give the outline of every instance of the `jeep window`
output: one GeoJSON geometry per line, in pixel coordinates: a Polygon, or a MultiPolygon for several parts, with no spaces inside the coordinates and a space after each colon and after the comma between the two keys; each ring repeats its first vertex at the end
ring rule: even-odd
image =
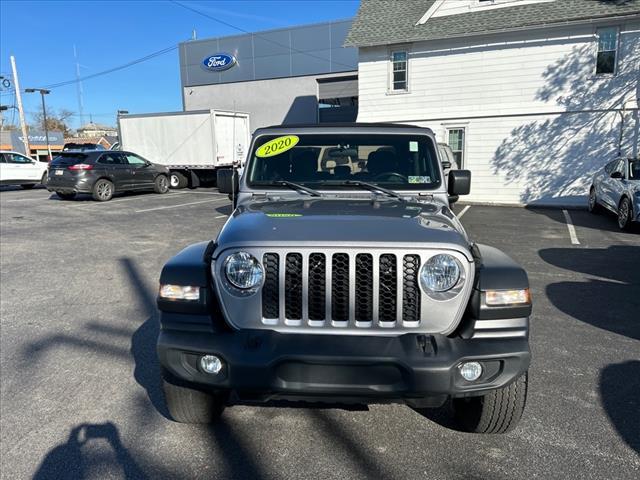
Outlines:
{"type": "Polygon", "coordinates": [[[258,137],[254,143],[247,183],[250,187],[268,187],[282,181],[293,182],[316,189],[335,189],[346,188],[344,182],[349,180],[373,183],[393,190],[418,190],[433,189],[439,186],[441,181],[434,145],[430,138],[423,135],[383,134],[299,134],[297,143],[294,147],[274,156],[258,156],[256,153],[263,144],[284,135],[266,135],[258,137]]]}

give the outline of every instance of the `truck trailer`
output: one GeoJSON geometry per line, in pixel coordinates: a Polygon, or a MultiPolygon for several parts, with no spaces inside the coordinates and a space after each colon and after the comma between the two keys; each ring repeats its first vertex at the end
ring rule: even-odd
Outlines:
{"type": "Polygon", "coordinates": [[[150,161],[168,167],[170,171],[170,186],[177,189],[186,187],[195,188],[206,182],[215,182],[217,169],[234,165],[239,166],[243,163],[250,141],[250,133],[249,115],[245,113],[216,110],[201,110],[197,111],[140,114],[123,114],[118,117],[120,148],[138,154],[150,161]]]}

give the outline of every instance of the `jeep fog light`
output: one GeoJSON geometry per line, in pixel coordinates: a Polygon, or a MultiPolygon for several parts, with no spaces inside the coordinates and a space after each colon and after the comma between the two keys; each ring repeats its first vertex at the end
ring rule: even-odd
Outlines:
{"type": "Polygon", "coordinates": [[[262,282],[264,274],[262,266],[254,256],[246,252],[238,252],[231,255],[226,259],[224,268],[226,277],[231,284],[237,288],[244,290],[259,286],[262,282]]]}
{"type": "Polygon", "coordinates": [[[502,306],[509,305],[528,304],[531,302],[529,289],[522,289],[518,290],[490,290],[486,291],[486,305],[491,306],[502,306]]]}
{"type": "Polygon", "coordinates": [[[214,355],[203,355],[200,360],[200,366],[203,371],[210,374],[217,374],[221,371],[223,366],[222,362],[220,358],[214,355]]]}
{"type": "Polygon", "coordinates": [[[466,380],[470,382],[477,380],[481,376],[482,372],[482,365],[478,362],[473,361],[462,363],[459,367],[460,375],[466,380]]]}
{"type": "Polygon", "coordinates": [[[159,297],[168,300],[181,300],[198,301],[200,298],[200,288],[196,286],[186,286],[166,284],[167,285],[160,285],[159,297]]]}

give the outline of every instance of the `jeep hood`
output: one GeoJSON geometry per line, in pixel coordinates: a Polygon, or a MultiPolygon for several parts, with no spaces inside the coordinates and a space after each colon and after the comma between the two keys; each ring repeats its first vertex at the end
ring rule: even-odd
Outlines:
{"type": "Polygon", "coordinates": [[[217,240],[218,250],[247,246],[342,246],[346,247],[377,246],[412,248],[418,247],[453,248],[462,252],[469,257],[469,241],[461,224],[447,206],[440,203],[401,201],[397,199],[341,199],[307,198],[298,200],[263,201],[241,206],[235,210],[219,234],[217,240]]]}

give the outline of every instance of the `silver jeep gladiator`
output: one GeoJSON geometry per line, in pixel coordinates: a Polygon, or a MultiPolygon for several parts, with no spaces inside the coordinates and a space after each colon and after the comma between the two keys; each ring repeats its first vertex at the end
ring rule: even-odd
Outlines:
{"type": "Polygon", "coordinates": [[[449,405],[461,430],[482,433],[505,433],[517,424],[525,406],[530,355],[528,332],[531,303],[526,271],[500,250],[471,241],[449,205],[470,190],[470,171],[451,170],[446,186],[435,138],[429,129],[405,125],[356,124],[276,126],[256,130],[242,174],[232,170],[218,172],[218,189],[231,197],[235,209],[215,240],[191,245],[172,258],[162,269],[158,299],[161,327],[157,347],[167,407],[174,421],[193,423],[213,422],[227,405],[283,400],[340,404],[401,402],[418,409],[449,405]]]}

